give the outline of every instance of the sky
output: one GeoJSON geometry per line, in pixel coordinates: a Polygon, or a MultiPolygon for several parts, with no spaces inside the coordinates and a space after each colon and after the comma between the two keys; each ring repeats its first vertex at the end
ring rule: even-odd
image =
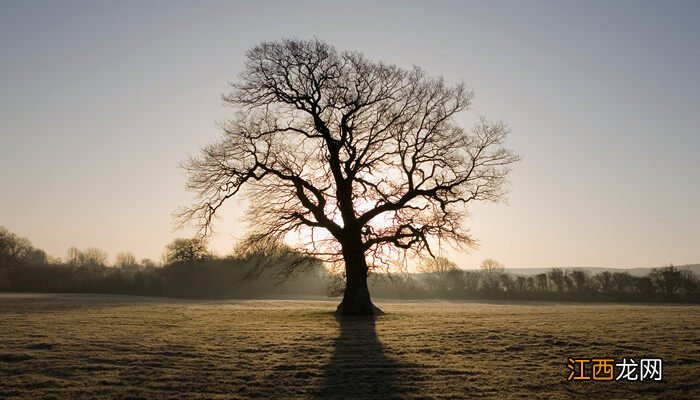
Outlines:
{"type": "MultiPolygon", "coordinates": [[[[466,123],[478,115],[506,122],[512,130],[508,145],[523,158],[512,174],[508,204],[478,204],[471,207],[468,225],[481,244],[467,253],[445,252],[463,268],[476,267],[483,258],[495,258],[509,267],[639,267],[700,262],[700,23],[700,2],[590,1],[436,1],[269,2],[93,1],[0,1],[0,223],[54,256],[64,256],[69,246],[102,248],[112,255],[127,250],[142,258],[160,259],[164,246],[174,238],[190,236],[191,230],[176,231],[171,212],[191,201],[179,163],[219,136],[216,123],[233,114],[219,98],[242,70],[245,51],[261,41],[293,37],[322,39],[342,50],[361,50],[367,57],[409,67],[416,64],[450,82],[465,81],[476,93],[472,109],[458,120],[466,123]]],[[[227,254],[246,231],[241,202],[233,202],[225,208],[210,244],[218,254],[227,254]]]]}

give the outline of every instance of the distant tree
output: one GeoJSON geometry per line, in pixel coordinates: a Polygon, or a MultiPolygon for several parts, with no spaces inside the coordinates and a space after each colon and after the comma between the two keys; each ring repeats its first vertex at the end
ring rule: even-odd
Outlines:
{"type": "Polygon", "coordinates": [[[499,281],[502,288],[503,287],[507,292],[511,292],[511,293],[515,291],[515,283],[513,279],[510,274],[506,273],[502,273],[499,277],[499,281]]]}
{"type": "Polygon", "coordinates": [[[482,274],[482,284],[485,290],[490,291],[495,291],[499,289],[500,283],[500,276],[505,272],[505,266],[499,262],[493,259],[489,258],[484,260],[483,260],[480,266],[482,274]]]}
{"type": "Polygon", "coordinates": [[[115,260],[115,266],[119,268],[134,268],[138,266],[138,263],[135,256],[130,252],[121,252],[116,255],[115,260]]]}
{"type": "Polygon", "coordinates": [[[612,275],[611,271],[604,271],[595,275],[594,277],[598,284],[602,293],[607,294],[611,293],[613,288],[612,275]]]}
{"type": "Polygon", "coordinates": [[[42,250],[34,248],[31,243],[27,238],[20,237],[13,233],[3,226],[0,226],[0,267],[18,265],[38,265],[47,263],[47,254],[42,250]]]}
{"type": "Polygon", "coordinates": [[[637,292],[648,296],[653,294],[655,290],[653,280],[648,276],[644,276],[640,277],[634,277],[634,286],[637,292]]]}
{"type": "Polygon", "coordinates": [[[470,293],[475,293],[478,291],[481,279],[481,275],[480,271],[471,270],[463,271],[462,277],[464,281],[464,290],[470,293]]]}
{"type": "Polygon", "coordinates": [[[67,252],[66,263],[73,266],[105,266],[108,258],[108,253],[96,247],[89,247],[83,250],[81,250],[76,247],[70,247],[67,252]]]}
{"type": "Polygon", "coordinates": [[[542,274],[537,274],[535,277],[538,292],[539,291],[544,292],[548,292],[549,290],[549,285],[548,278],[546,273],[540,273],[542,274]]]}
{"type": "Polygon", "coordinates": [[[26,263],[30,265],[43,265],[49,263],[49,258],[46,252],[41,249],[33,248],[27,255],[26,259],[26,263]]]}
{"type": "Polygon", "coordinates": [[[516,291],[522,293],[526,291],[527,291],[527,278],[523,276],[517,276],[515,280],[515,287],[516,291]]]}
{"type": "Polygon", "coordinates": [[[85,265],[104,266],[106,265],[108,257],[108,253],[105,251],[96,247],[89,247],[83,250],[84,263],[85,265]]]}
{"type": "MultiPolygon", "coordinates": [[[[274,274],[270,274],[279,284],[302,273],[323,269],[322,264],[319,259],[308,254],[300,251],[284,243],[283,241],[272,238],[261,240],[260,238],[248,236],[235,247],[232,256],[247,260],[251,267],[246,277],[252,279],[260,277],[266,269],[274,270],[274,274]]],[[[336,282],[336,286],[340,287],[342,282],[342,277],[338,275],[333,278],[340,279],[340,283],[336,282]]]]}
{"type": "Polygon", "coordinates": [[[685,294],[692,294],[697,293],[700,289],[700,282],[697,276],[691,270],[687,269],[681,269],[681,279],[680,290],[685,294]]]}
{"type": "Polygon", "coordinates": [[[232,85],[233,91],[222,99],[239,113],[223,126],[223,138],[184,164],[189,174],[188,188],[196,193],[195,204],[177,213],[180,221],[196,223],[202,235],[209,234],[214,216],[226,200],[245,193],[253,205],[248,212],[253,238],[282,240],[294,234],[299,249],[341,268],[346,286],[337,314],[348,315],[381,313],[371,302],[366,276],[375,268],[387,268],[409,257],[432,254],[436,242],[470,247],[474,242],[464,225],[467,205],[480,201],[498,201],[504,197],[506,178],[518,157],[503,146],[509,130],[503,123],[492,123],[482,118],[469,131],[460,126],[455,116],[469,107],[473,94],[463,84],[447,85],[442,78],[431,78],[418,68],[407,69],[369,60],[357,52],[338,52],[333,46],[318,40],[284,40],[263,43],[250,50],[240,80],[232,85]]]}
{"type": "MultiPolygon", "coordinates": [[[[528,276],[526,280],[526,289],[529,291],[535,291],[537,288],[535,278],[531,276],[528,276]]],[[[545,278],[546,280],[546,276],[545,274],[545,278]]]]}
{"type": "Polygon", "coordinates": [[[634,284],[634,280],[632,276],[627,272],[613,272],[611,278],[611,283],[617,293],[626,293],[632,290],[634,284]]]}
{"type": "Polygon", "coordinates": [[[588,276],[586,272],[581,270],[573,270],[569,273],[576,289],[576,291],[581,292],[585,290],[588,282],[588,276]]]}
{"type": "Polygon", "coordinates": [[[672,295],[678,291],[683,280],[683,276],[680,270],[671,264],[661,268],[655,268],[650,272],[649,276],[654,284],[662,294],[672,295]]]}
{"type": "Polygon", "coordinates": [[[166,246],[163,261],[167,264],[171,264],[184,263],[211,258],[211,255],[207,248],[207,241],[199,238],[176,238],[171,243],[166,246]]]}
{"type": "Polygon", "coordinates": [[[576,285],[570,273],[565,273],[563,279],[565,288],[569,293],[577,291],[576,290],[576,285]]]}
{"type": "Polygon", "coordinates": [[[445,257],[439,256],[434,258],[430,258],[426,260],[417,267],[418,271],[426,274],[426,281],[431,289],[442,292],[446,292],[449,286],[454,286],[452,280],[457,276],[456,273],[459,269],[456,264],[445,257]]]}
{"type": "Polygon", "coordinates": [[[554,287],[560,294],[563,293],[565,286],[565,282],[564,277],[565,275],[562,269],[558,268],[552,268],[547,274],[548,279],[554,286],[554,287]]]}
{"type": "Polygon", "coordinates": [[[465,277],[465,271],[459,268],[454,269],[449,271],[447,275],[447,289],[455,293],[463,293],[467,287],[467,283],[465,277]]]}
{"type": "Polygon", "coordinates": [[[66,264],[73,266],[78,266],[82,265],[83,261],[82,252],[76,247],[72,246],[67,249],[66,256],[66,264]]]}

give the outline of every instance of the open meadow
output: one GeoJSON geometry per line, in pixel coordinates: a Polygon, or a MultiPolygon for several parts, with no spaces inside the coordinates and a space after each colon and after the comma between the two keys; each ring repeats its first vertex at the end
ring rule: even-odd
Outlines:
{"type": "Polygon", "coordinates": [[[337,301],[260,300],[256,301],[198,301],[101,295],[0,294],[0,399],[156,398],[191,399],[366,399],[370,398],[435,399],[485,398],[490,399],[646,398],[681,399],[700,398],[700,307],[680,305],[639,305],[524,303],[377,302],[388,314],[375,320],[363,318],[337,321],[332,315],[337,301]],[[660,358],[664,359],[663,382],[568,382],[567,357],[660,358]]]}

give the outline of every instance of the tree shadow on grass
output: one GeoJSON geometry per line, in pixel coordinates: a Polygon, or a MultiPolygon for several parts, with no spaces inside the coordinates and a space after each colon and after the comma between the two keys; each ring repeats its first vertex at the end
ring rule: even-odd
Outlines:
{"type": "Polygon", "coordinates": [[[321,386],[317,392],[316,398],[321,400],[342,399],[398,399],[415,396],[420,390],[423,379],[416,364],[400,362],[388,356],[385,348],[378,339],[375,326],[377,321],[375,317],[346,317],[338,318],[339,328],[339,335],[334,343],[334,352],[325,367],[321,386]]]}

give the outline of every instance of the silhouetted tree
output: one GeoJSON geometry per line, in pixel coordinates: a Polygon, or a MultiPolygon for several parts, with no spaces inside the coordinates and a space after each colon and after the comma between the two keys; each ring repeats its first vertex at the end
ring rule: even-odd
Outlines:
{"type": "Polygon", "coordinates": [[[465,286],[465,290],[469,293],[476,293],[479,287],[481,279],[481,275],[480,271],[468,270],[463,272],[463,277],[465,286]]]}
{"type": "Polygon", "coordinates": [[[500,285],[500,276],[505,272],[505,266],[499,262],[493,259],[489,258],[482,261],[480,265],[482,277],[482,285],[485,290],[493,292],[498,290],[500,285]]]}
{"type": "Polygon", "coordinates": [[[50,259],[45,251],[41,249],[33,248],[26,258],[26,263],[32,265],[41,265],[49,263],[50,259]]]}
{"type": "MultiPolygon", "coordinates": [[[[531,276],[528,276],[526,280],[526,287],[528,291],[535,291],[537,287],[536,284],[535,278],[531,276]]],[[[546,274],[545,277],[546,279],[546,274]]]]}
{"type": "Polygon", "coordinates": [[[454,117],[469,107],[473,94],[462,84],[450,86],[441,78],[432,78],[416,67],[410,69],[368,60],[358,52],[338,52],[333,46],[318,40],[286,40],[262,43],[249,51],[241,79],[232,85],[233,90],[223,101],[238,110],[238,114],[223,126],[223,139],[202,149],[201,155],[184,164],[189,173],[188,188],[196,192],[196,203],[178,213],[181,221],[194,221],[203,235],[209,234],[216,211],[229,199],[244,192],[252,202],[248,212],[254,238],[282,240],[295,233],[299,248],[334,264],[342,264],[346,287],[337,313],[347,315],[380,313],[371,301],[366,279],[371,268],[390,267],[407,256],[433,252],[433,238],[462,247],[475,243],[464,226],[465,207],[473,201],[498,201],[504,196],[506,178],[517,156],[503,146],[509,129],[502,123],[491,123],[482,118],[468,131],[457,124],[454,117]]]}
{"type": "Polygon", "coordinates": [[[559,268],[552,268],[547,274],[548,279],[554,286],[554,287],[560,294],[563,293],[565,285],[564,277],[565,275],[563,271],[559,268]]]}
{"type": "Polygon", "coordinates": [[[115,258],[115,267],[122,268],[126,268],[128,269],[137,267],[138,265],[136,258],[131,252],[123,252],[117,254],[115,258]]]}
{"type": "Polygon", "coordinates": [[[210,254],[207,248],[207,244],[205,240],[198,238],[177,238],[167,245],[163,257],[163,261],[167,264],[183,263],[206,259],[210,258],[210,254]]]}
{"type": "Polygon", "coordinates": [[[439,256],[434,258],[430,258],[426,260],[418,266],[418,271],[426,274],[426,281],[430,288],[436,291],[446,292],[451,285],[454,290],[454,283],[451,281],[457,277],[458,268],[456,264],[445,257],[439,256]]]}
{"type": "Polygon", "coordinates": [[[697,293],[700,288],[700,282],[697,277],[693,272],[688,269],[681,269],[681,279],[680,290],[684,293],[682,294],[688,295],[697,293]]]}
{"type": "Polygon", "coordinates": [[[465,271],[459,268],[456,268],[448,271],[446,279],[447,279],[447,289],[452,292],[456,294],[463,293],[467,287],[467,283],[465,277],[465,271]]]}
{"type": "Polygon", "coordinates": [[[18,265],[38,265],[47,263],[47,255],[43,250],[34,248],[28,238],[20,237],[13,233],[3,226],[0,226],[0,267],[18,265]]]}
{"type": "Polygon", "coordinates": [[[634,281],[632,276],[627,272],[614,272],[611,277],[611,283],[615,289],[616,292],[621,294],[629,292],[632,289],[634,281]]]}
{"type": "Polygon", "coordinates": [[[510,274],[506,273],[502,273],[499,278],[499,281],[501,286],[506,291],[511,293],[514,292],[515,288],[515,283],[510,274]]]}
{"type": "Polygon", "coordinates": [[[308,272],[323,266],[319,259],[296,249],[275,238],[269,237],[265,240],[255,237],[248,236],[234,248],[233,255],[246,260],[252,265],[246,278],[251,279],[260,277],[266,269],[270,269],[274,270],[272,276],[280,283],[295,276],[300,273],[308,272]]]}
{"type": "Polygon", "coordinates": [[[67,252],[66,263],[73,266],[94,266],[92,267],[101,266],[105,266],[108,256],[107,252],[95,247],[89,247],[83,250],[81,250],[75,247],[70,247],[67,252]]]}
{"type": "Polygon", "coordinates": [[[564,285],[566,290],[571,293],[576,291],[576,285],[570,273],[566,272],[563,277],[564,285]]]}
{"type": "Polygon", "coordinates": [[[661,268],[653,268],[649,276],[654,284],[660,292],[666,295],[672,295],[677,292],[681,285],[683,278],[680,270],[671,264],[661,268]]]}
{"type": "Polygon", "coordinates": [[[67,249],[66,256],[66,264],[73,266],[77,266],[81,265],[82,261],[82,255],[81,250],[76,247],[72,246],[67,249]]]}
{"type": "Polygon", "coordinates": [[[608,271],[604,271],[595,275],[594,277],[600,287],[600,291],[604,294],[610,294],[613,288],[612,277],[612,273],[608,271]]]}
{"type": "Polygon", "coordinates": [[[542,292],[548,292],[549,290],[549,285],[548,278],[546,273],[536,274],[535,278],[537,286],[537,289],[542,292]]]}
{"type": "Polygon", "coordinates": [[[649,276],[644,276],[642,277],[635,277],[634,282],[635,289],[641,294],[650,295],[654,293],[654,284],[649,276]]]}
{"type": "Polygon", "coordinates": [[[579,292],[583,292],[586,288],[588,281],[588,276],[586,272],[581,270],[572,270],[570,273],[571,279],[572,279],[576,289],[579,292]]]}

